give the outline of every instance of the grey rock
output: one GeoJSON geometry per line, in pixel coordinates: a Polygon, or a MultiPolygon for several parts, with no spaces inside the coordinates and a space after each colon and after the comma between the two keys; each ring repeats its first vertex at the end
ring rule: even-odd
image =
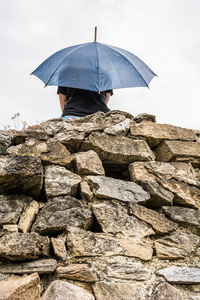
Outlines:
{"type": "Polygon", "coordinates": [[[78,188],[81,181],[81,177],[78,175],[73,173],[65,168],[65,167],[50,165],[51,166],[46,166],[45,171],[45,181],[44,179],[45,187],[45,193],[47,197],[63,196],[64,195],[76,196],[78,192],[78,188]]]}
{"type": "Polygon", "coordinates": [[[24,194],[35,197],[38,197],[41,192],[43,180],[43,170],[40,159],[29,156],[0,156],[0,194],[24,194]]]}
{"type": "Polygon", "coordinates": [[[74,130],[66,131],[68,130],[57,133],[53,138],[53,140],[58,141],[64,145],[65,145],[68,150],[73,152],[78,150],[79,149],[81,144],[85,137],[85,132],[76,130],[74,130]]]}
{"type": "Polygon", "coordinates": [[[7,234],[0,238],[0,257],[6,258],[13,261],[31,260],[40,258],[41,257],[46,257],[50,255],[50,241],[48,237],[46,236],[41,236],[36,233],[27,234],[17,233],[9,233],[11,234],[7,234]]]}
{"type": "Polygon", "coordinates": [[[164,213],[168,216],[174,221],[181,224],[192,225],[200,227],[200,211],[195,209],[182,207],[174,206],[172,207],[163,207],[163,209],[164,213]]]}
{"type": "Polygon", "coordinates": [[[10,136],[6,131],[0,130],[0,155],[4,154],[7,148],[11,145],[12,141],[11,137],[10,136]]]}
{"type": "Polygon", "coordinates": [[[41,141],[44,141],[48,139],[49,138],[48,134],[46,134],[43,130],[39,129],[39,125],[38,124],[38,129],[28,129],[24,131],[20,131],[15,133],[13,137],[13,144],[16,145],[25,143],[25,141],[29,139],[33,139],[41,141]]]}
{"type": "Polygon", "coordinates": [[[57,266],[57,263],[55,259],[40,259],[33,261],[29,262],[13,263],[8,263],[0,265],[0,273],[7,274],[30,274],[35,272],[39,274],[49,274],[54,272],[57,266]]]}
{"type": "Polygon", "coordinates": [[[89,184],[91,189],[96,197],[100,199],[114,199],[119,200],[123,202],[144,203],[146,203],[150,198],[150,197],[149,193],[145,191],[137,184],[133,182],[101,176],[87,176],[87,180],[89,184]]]}
{"type": "Polygon", "coordinates": [[[92,150],[85,152],[81,152],[77,153],[74,157],[74,160],[75,170],[77,174],[92,175],[105,175],[105,171],[103,167],[102,163],[97,153],[92,150]]]}
{"type": "Polygon", "coordinates": [[[138,116],[134,117],[134,122],[139,123],[146,121],[151,122],[155,122],[156,124],[156,117],[153,115],[145,113],[141,113],[143,114],[139,114],[138,116]]]}
{"type": "Polygon", "coordinates": [[[66,197],[61,197],[55,198],[51,201],[45,204],[43,208],[40,211],[37,217],[35,222],[32,227],[32,232],[37,232],[41,234],[49,234],[63,231],[69,226],[79,227],[82,228],[87,229],[91,226],[92,222],[92,213],[85,202],[69,196],[64,196],[66,197]]]}
{"type": "Polygon", "coordinates": [[[65,299],[74,300],[95,300],[94,296],[82,288],[68,282],[59,280],[55,280],[50,284],[45,292],[42,297],[41,300],[67,300],[65,299]]]}
{"type": "Polygon", "coordinates": [[[171,300],[188,300],[192,299],[187,295],[187,293],[176,288],[166,282],[160,282],[155,288],[152,295],[151,296],[150,300],[171,300]]]}
{"type": "Polygon", "coordinates": [[[165,268],[160,270],[156,272],[156,275],[163,276],[169,282],[175,284],[199,284],[200,282],[200,268],[197,268],[185,266],[176,267],[178,266],[173,266],[171,267],[165,268]]]}
{"type": "Polygon", "coordinates": [[[127,135],[127,132],[128,134],[130,128],[130,124],[131,120],[128,118],[125,119],[125,120],[115,125],[110,126],[105,129],[104,130],[105,133],[113,135],[127,135]]]}

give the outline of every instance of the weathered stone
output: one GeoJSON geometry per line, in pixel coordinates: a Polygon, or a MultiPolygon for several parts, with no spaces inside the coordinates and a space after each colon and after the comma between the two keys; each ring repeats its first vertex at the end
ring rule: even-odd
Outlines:
{"type": "Polygon", "coordinates": [[[128,132],[130,128],[130,121],[132,121],[128,118],[125,119],[125,120],[115,125],[113,125],[104,129],[104,132],[108,134],[115,135],[121,134],[122,135],[126,135],[128,132]]]}
{"type": "Polygon", "coordinates": [[[94,271],[90,268],[88,264],[71,264],[67,266],[61,266],[57,268],[56,273],[59,278],[64,278],[73,280],[77,281],[88,282],[95,282],[97,281],[97,277],[94,271]]]}
{"type": "Polygon", "coordinates": [[[175,284],[199,284],[200,282],[200,268],[189,267],[185,266],[175,267],[177,266],[170,266],[172,267],[165,268],[160,270],[156,272],[156,275],[163,276],[169,282],[175,284]]]}
{"type": "Polygon", "coordinates": [[[24,210],[31,202],[33,199],[30,197],[29,197],[22,195],[0,195],[0,226],[7,224],[15,224],[18,222],[20,215],[24,210]]]}
{"type": "Polygon", "coordinates": [[[194,209],[181,207],[175,206],[171,207],[163,207],[163,209],[164,213],[172,219],[172,220],[181,224],[191,225],[198,226],[200,227],[200,211],[194,209]]]}
{"type": "Polygon", "coordinates": [[[82,199],[84,199],[90,201],[91,201],[93,197],[93,193],[92,193],[88,184],[86,181],[82,181],[80,184],[80,190],[82,199]]]}
{"type": "Polygon", "coordinates": [[[100,176],[87,176],[87,179],[91,189],[96,197],[102,199],[114,199],[119,200],[124,202],[145,203],[150,199],[150,197],[149,193],[145,191],[137,184],[133,182],[120,180],[121,179],[116,179],[108,177],[100,176]]]}
{"type": "Polygon", "coordinates": [[[25,141],[29,139],[33,139],[42,141],[43,140],[47,140],[49,136],[48,135],[48,134],[44,132],[45,131],[39,129],[39,125],[38,124],[38,129],[30,129],[23,131],[16,132],[13,137],[13,144],[16,145],[25,143],[25,141]]]}
{"type": "Polygon", "coordinates": [[[143,114],[139,114],[138,116],[134,117],[134,122],[139,123],[146,121],[151,122],[156,122],[156,117],[153,115],[145,113],[141,113],[143,114]]]}
{"type": "Polygon", "coordinates": [[[128,215],[128,211],[127,207],[119,203],[112,201],[107,201],[103,203],[93,204],[92,207],[94,214],[104,233],[112,233],[119,237],[132,237],[142,239],[143,237],[155,234],[151,227],[144,222],[133,216],[128,215]]]}
{"type": "Polygon", "coordinates": [[[43,170],[40,159],[28,156],[0,156],[0,193],[3,194],[17,194],[17,193],[29,195],[35,197],[39,196],[41,192],[43,180],[43,170]]]}
{"type": "Polygon", "coordinates": [[[61,197],[55,198],[51,201],[45,204],[43,208],[40,211],[32,228],[32,231],[38,232],[41,234],[46,234],[60,232],[64,230],[69,226],[79,227],[82,228],[87,229],[91,226],[92,222],[92,212],[88,208],[87,204],[83,200],[79,200],[75,198],[68,196],[64,196],[66,197],[61,197]]]}
{"type": "Polygon", "coordinates": [[[160,161],[164,161],[166,162],[170,161],[191,162],[191,164],[195,167],[199,167],[200,165],[200,143],[196,142],[177,141],[173,141],[165,140],[155,149],[156,159],[160,161]]]}
{"type": "Polygon", "coordinates": [[[187,185],[187,184],[170,180],[172,181],[162,181],[161,183],[164,188],[167,189],[175,194],[173,201],[174,205],[183,206],[200,209],[200,189],[192,186],[187,185]]]}
{"type": "Polygon", "coordinates": [[[1,300],[40,300],[40,284],[39,286],[40,279],[37,273],[33,273],[33,274],[23,277],[15,277],[6,279],[2,281],[1,280],[0,290],[1,300]]]}
{"type": "Polygon", "coordinates": [[[124,280],[132,280],[141,281],[150,279],[151,274],[151,270],[148,269],[143,266],[142,263],[138,263],[126,262],[128,263],[124,263],[116,264],[118,263],[113,264],[109,264],[107,270],[108,268],[108,277],[113,278],[124,280]]]}
{"type": "Polygon", "coordinates": [[[94,296],[82,288],[68,282],[59,280],[54,280],[49,286],[43,295],[41,299],[42,300],[67,300],[65,299],[72,300],[95,300],[94,296]]]}
{"type": "Polygon", "coordinates": [[[187,129],[166,124],[160,124],[152,122],[142,122],[140,123],[131,123],[130,127],[132,136],[137,138],[141,137],[145,138],[150,147],[153,148],[157,146],[161,141],[166,140],[173,140],[192,141],[196,141],[196,137],[192,129],[187,129]]]}
{"type": "Polygon", "coordinates": [[[137,287],[136,283],[113,282],[106,282],[102,281],[104,282],[97,282],[93,285],[93,289],[95,297],[96,300],[127,300],[138,299],[135,296],[137,292],[137,287]]]}
{"type": "Polygon", "coordinates": [[[200,130],[193,130],[196,136],[197,142],[200,142],[200,130]]]}
{"type": "Polygon", "coordinates": [[[7,132],[0,130],[0,155],[4,154],[7,148],[11,145],[12,141],[10,136],[7,132]]]}
{"type": "Polygon", "coordinates": [[[170,232],[177,229],[178,226],[179,225],[167,219],[164,214],[159,213],[153,210],[147,208],[143,206],[136,204],[129,203],[130,213],[132,214],[139,219],[144,221],[152,226],[156,233],[161,234],[169,233],[170,232]]]}
{"type": "Polygon", "coordinates": [[[3,225],[2,233],[3,231],[3,233],[10,232],[18,232],[18,225],[15,225],[9,224],[7,225],[3,225]]]}
{"type": "Polygon", "coordinates": [[[97,153],[92,150],[85,152],[80,152],[75,155],[74,160],[75,169],[76,173],[80,174],[91,175],[105,175],[105,172],[101,161],[97,153]]]}
{"type": "Polygon", "coordinates": [[[68,245],[69,251],[71,255],[76,257],[93,256],[103,256],[101,255],[109,256],[113,256],[119,255],[131,257],[136,257],[141,259],[145,261],[152,259],[152,248],[149,242],[144,242],[136,239],[118,238],[110,234],[102,233],[94,233],[80,229],[76,228],[70,228],[68,231],[68,245]]]}
{"type": "Polygon", "coordinates": [[[200,242],[200,237],[192,233],[188,230],[177,230],[176,232],[171,234],[171,235],[164,237],[155,241],[155,247],[156,253],[158,258],[163,259],[174,259],[185,258],[193,254],[196,250],[200,242]]]}
{"type": "Polygon", "coordinates": [[[30,204],[21,215],[20,217],[19,226],[18,224],[19,231],[23,231],[21,232],[25,233],[29,232],[37,214],[38,214],[39,210],[39,203],[36,201],[32,201],[30,204]]]}
{"type": "Polygon", "coordinates": [[[67,254],[65,244],[63,240],[61,239],[55,238],[51,238],[52,247],[55,254],[59,259],[64,260],[66,259],[67,254]]]}
{"type": "Polygon", "coordinates": [[[85,132],[76,130],[66,131],[57,133],[53,138],[53,140],[58,141],[64,145],[66,146],[69,151],[73,151],[73,152],[78,150],[81,144],[85,137],[85,132]]]}
{"type": "Polygon", "coordinates": [[[50,252],[50,241],[48,237],[46,236],[41,236],[36,233],[27,234],[17,233],[9,233],[11,234],[7,234],[0,238],[0,257],[2,257],[15,261],[24,260],[28,260],[37,259],[41,257],[44,257],[49,256],[50,252]]]}
{"type": "Polygon", "coordinates": [[[65,195],[76,196],[77,194],[79,185],[81,181],[81,177],[79,175],[75,174],[68,170],[64,167],[51,165],[52,166],[46,166],[45,171],[45,181],[44,179],[45,187],[45,192],[47,197],[52,197],[65,195]]]}
{"type": "Polygon", "coordinates": [[[96,132],[92,132],[83,142],[80,148],[85,151],[90,150],[94,150],[99,156],[103,163],[110,164],[128,164],[134,161],[150,161],[155,158],[154,154],[144,140],[134,140],[130,138],[122,136],[118,136],[109,135],[105,133],[96,132]]]}
{"type": "Polygon", "coordinates": [[[187,294],[186,292],[183,292],[166,282],[160,282],[155,288],[152,295],[151,296],[150,300],[185,300],[189,300],[191,299],[187,294]]]}
{"type": "Polygon", "coordinates": [[[57,263],[55,259],[40,259],[38,260],[33,261],[29,262],[13,263],[8,263],[0,265],[0,273],[13,274],[30,274],[36,272],[39,274],[46,274],[53,273],[55,270],[57,266],[57,263]]]}

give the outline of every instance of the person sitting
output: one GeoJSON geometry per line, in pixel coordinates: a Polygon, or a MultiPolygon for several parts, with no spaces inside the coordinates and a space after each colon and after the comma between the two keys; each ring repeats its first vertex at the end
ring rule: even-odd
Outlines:
{"type": "Polygon", "coordinates": [[[107,105],[111,95],[113,95],[113,90],[104,91],[102,92],[97,92],[81,89],[64,87],[58,86],[57,93],[59,96],[60,104],[62,112],[62,116],[61,116],[64,120],[69,119],[78,119],[85,116],[95,113],[99,111],[103,112],[107,113],[106,112],[110,111],[110,110],[107,105]]]}

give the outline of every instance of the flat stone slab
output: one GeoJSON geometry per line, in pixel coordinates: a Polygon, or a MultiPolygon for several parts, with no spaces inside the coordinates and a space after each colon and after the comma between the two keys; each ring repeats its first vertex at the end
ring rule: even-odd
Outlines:
{"type": "Polygon", "coordinates": [[[163,207],[163,209],[164,213],[168,216],[174,221],[181,224],[192,225],[200,227],[200,211],[195,209],[176,206],[169,207],[167,206],[165,207],[163,207]]]}
{"type": "Polygon", "coordinates": [[[74,160],[75,170],[77,174],[90,175],[105,175],[105,171],[103,167],[102,162],[96,152],[92,150],[91,150],[84,152],[80,152],[75,155],[74,160]]]}
{"type": "Polygon", "coordinates": [[[156,275],[163,276],[169,282],[175,284],[199,284],[200,282],[200,268],[188,267],[184,266],[184,267],[179,266],[181,267],[172,266],[172,267],[162,269],[156,272],[156,275]]]}
{"type": "Polygon", "coordinates": [[[98,279],[95,272],[93,271],[89,265],[90,264],[83,264],[79,263],[81,264],[71,264],[67,266],[61,266],[57,268],[56,273],[56,274],[58,277],[68,279],[75,280],[83,282],[94,282],[98,281],[98,279]]]}
{"type": "Polygon", "coordinates": [[[192,129],[187,129],[167,124],[160,124],[152,122],[143,122],[139,123],[131,123],[130,129],[131,131],[132,136],[137,137],[141,137],[145,138],[150,147],[153,148],[158,145],[161,141],[166,140],[171,140],[192,141],[196,141],[196,137],[192,129]]]}
{"type": "Polygon", "coordinates": [[[35,273],[35,272],[39,274],[49,274],[54,272],[57,266],[57,261],[54,259],[38,259],[40,260],[30,261],[32,262],[10,263],[0,265],[0,273],[11,274],[28,274],[35,273]]]}
{"type": "Polygon", "coordinates": [[[114,199],[126,202],[142,203],[143,204],[147,202],[150,198],[150,194],[142,189],[139,185],[133,182],[121,180],[103,176],[87,176],[87,180],[89,184],[91,189],[96,197],[100,199],[114,199]]]}
{"type": "Polygon", "coordinates": [[[158,299],[167,300],[191,300],[191,299],[187,294],[187,293],[176,288],[166,282],[160,282],[155,288],[152,295],[151,294],[150,300],[160,300],[158,299]]]}

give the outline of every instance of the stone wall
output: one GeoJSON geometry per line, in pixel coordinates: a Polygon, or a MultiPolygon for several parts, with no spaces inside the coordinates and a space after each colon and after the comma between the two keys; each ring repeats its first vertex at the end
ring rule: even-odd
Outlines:
{"type": "Polygon", "coordinates": [[[17,133],[11,138],[7,132],[0,130],[0,258],[0,299],[57,300],[69,299],[74,300],[175,300],[200,299],[200,153],[199,132],[164,124],[157,124],[154,116],[144,114],[135,118],[128,113],[117,111],[106,113],[98,113],[75,121],[66,121],[55,119],[44,122],[36,129],[17,133]]]}

